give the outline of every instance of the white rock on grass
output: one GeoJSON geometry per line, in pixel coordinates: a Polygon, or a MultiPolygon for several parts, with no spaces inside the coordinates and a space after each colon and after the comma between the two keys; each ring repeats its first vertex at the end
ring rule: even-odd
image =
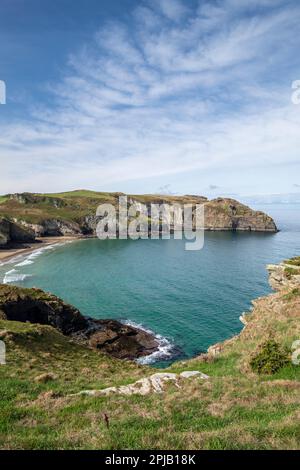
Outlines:
{"type": "Polygon", "coordinates": [[[172,382],[179,388],[180,386],[179,379],[186,379],[198,376],[200,379],[207,379],[210,377],[198,371],[184,371],[179,374],[171,373],[157,373],[146,378],[140,379],[132,384],[118,387],[110,387],[100,390],[84,390],[70,396],[79,396],[83,395],[88,396],[106,396],[114,394],[125,395],[131,395],[136,394],[144,396],[153,393],[162,393],[164,390],[164,384],[167,382],[172,382]]]}

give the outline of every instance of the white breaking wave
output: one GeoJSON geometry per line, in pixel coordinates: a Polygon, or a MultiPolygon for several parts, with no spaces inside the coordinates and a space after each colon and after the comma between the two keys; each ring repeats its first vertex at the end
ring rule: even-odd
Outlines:
{"type": "Polygon", "coordinates": [[[14,266],[19,267],[30,265],[33,264],[33,263],[34,262],[29,259],[25,259],[25,260],[20,263],[19,263],[14,266]]]}
{"type": "MultiPolygon", "coordinates": [[[[17,255],[13,258],[8,261],[0,263],[0,266],[6,265],[10,265],[15,267],[22,267],[31,265],[35,262],[36,258],[45,252],[68,244],[73,242],[70,240],[60,242],[52,245],[48,245],[35,250],[29,254],[23,254],[17,255]]],[[[27,277],[32,277],[32,275],[19,273],[16,269],[12,269],[4,274],[4,277],[2,283],[5,284],[16,282],[20,282],[24,281],[27,277]]],[[[1,277],[0,280],[1,283],[1,277]]]]}
{"type": "Polygon", "coordinates": [[[13,269],[4,274],[3,284],[7,284],[15,282],[21,282],[25,280],[27,278],[32,276],[29,274],[24,274],[20,273],[15,269],[13,269]]]}
{"type": "Polygon", "coordinates": [[[164,360],[169,359],[173,356],[174,349],[174,345],[166,338],[159,334],[155,334],[152,330],[145,328],[143,325],[135,323],[129,320],[125,320],[124,323],[135,328],[142,330],[148,333],[153,335],[159,344],[158,350],[147,356],[143,357],[137,359],[136,362],[142,365],[152,364],[160,360],[164,360]]]}

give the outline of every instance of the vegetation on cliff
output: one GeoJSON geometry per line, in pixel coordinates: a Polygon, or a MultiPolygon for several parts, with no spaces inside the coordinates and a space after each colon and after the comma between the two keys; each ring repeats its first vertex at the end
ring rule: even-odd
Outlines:
{"type": "Polygon", "coordinates": [[[276,278],[278,292],[253,302],[253,310],[242,318],[246,325],[241,334],[209,349],[208,353],[187,361],[175,362],[167,371],[177,373],[188,370],[198,370],[210,376],[208,380],[202,380],[196,376],[183,381],[178,389],[172,382],[168,384],[164,393],[144,396],[134,395],[114,395],[97,397],[81,396],[70,396],[83,390],[96,389],[130,384],[143,377],[150,376],[156,370],[127,361],[120,361],[72,341],[51,326],[0,320],[0,338],[5,341],[7,349],[7,364],[0,366],[0,394],[1,398],[0,421],[0,447],[6,449],[155,449],[299,449],[300,366],[292,363],[291,358],[293,342],[300,339],[300,297],[295,290],[300,288],[300,282],[297,276],[292,280],[286,279],[283,265],[275,272],[271,268],[271,283],[276,278]],[[288,352],[288,359],[273,374],[256,373],[252,370],[251,361],[271,339],[283,350],[288,352]],[[104,417],[104,413],[108,417],[109,427],[104,417]]]}
{"type": "MultiPolygon", "coordinates": [[[[35,232],[36,236],[43,236],[79,234],[95,234],[97,222],[96,213],[97,207],[102,203],[109,203],[118,206],[118,198],[122,193],[104,193],[82,190],[72,192],[53,194],[35,194],[27,193],[6,195],[0,199],[0,217],[19,223],[24,227],[35,232]]],[[[277,228],[272,218],[260,211],[255,211],[233,199],[225,198],[219,198],[209,201],[205,197],[189,195],[183,196],[159,195],[128,195],[128,201],[145,204],[148,208],[153,203],[177,204],[183,206],[183,204],[204,204],[205,216],[205,230],[228,230],[261,231],[276,232],[277,228]]]]}
{"type": "Polygon", "coordinates": [[[135,359],[144,356],[146,356],[158,350],[159,344],[155,337],[150,333],[140,329],[127,325],[123,324],[118,321],[110,319],[106,320],[102,319],[99,320],[85,317],[75,308],[54,295],[35,288],[22,288],[10,285],[0,285],[0,319],[52,326],[63,334],[84,345],[98,349],[120,359],[135,359]]]}

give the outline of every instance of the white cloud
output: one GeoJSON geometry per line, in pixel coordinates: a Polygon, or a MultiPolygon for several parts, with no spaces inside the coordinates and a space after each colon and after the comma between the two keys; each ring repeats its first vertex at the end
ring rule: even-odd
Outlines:
{"type": "Polygon", "coordinates": [[[47,191],[80,187],[100,188],[116,184],[131,180],[134,193],[134,181],[198,170],[214,171],[233,167],[240,170],[241,180],[247,180],[247,168],[256,168],[259,173],[262,167],[286,165],[300,161],[297,153],[300,143],[300,108],[292,105],[289,99],[289,82],[283,94],[282,76],[270,76],[268,57],[273,57],[272,69],[280,71],[287,54],[282,38],[297,51],[296,35],[300,17],[300,7],[296,5],[285,8],[283,2],[260,2],[265,11],[245,16],[246,2],[227,0],[216,6],[208,2],[191,12],[179,1],[148,2],[133,12],[134,29],[118,22],[111,22],[100,29],[92,41],[70,57],[64,77],[52,85],[53,107],[36,106],[27,122],[12,122],[3,127],[0,137],[1,193],[19,190],[47,191]]]}
{"type": "Polygon", "coordinates": [[[178,21],[186,14],[188,10],[186,6],[181,1],[177,0],[156,0],[155,2],[157,6],[161,9],[162,13],[169,19],[174,21],[178,21]]]}

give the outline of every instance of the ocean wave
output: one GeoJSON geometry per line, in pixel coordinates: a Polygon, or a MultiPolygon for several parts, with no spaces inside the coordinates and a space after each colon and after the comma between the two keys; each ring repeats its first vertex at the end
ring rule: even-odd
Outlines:
{"type": "Polygon", "coordinates": [[[3,284],[7,284],[17,282],[21,282],[25,280],[27,278],[32,276],[33,275],[20,273],[15,269],[13,269],[7,272],[6,272],[3,280],[3,284]]]}
{"type": "MultiPolygon", "coordinates": [[[[48,251],[54,250],[56,248],[72,243],[72,240],[68,240],[58,243],[51,244],[39,248],[35,250],[29,254],[18,254],[14,257],[6,261],[1,262],[0,266],[7,265],[13,266],[14,268],[18,267],[22,267],[32,265],[39,256],[48,251]]],[[[13,269],[13,270],[6,272],[2,281],[4,284],[16,282],[20,282],[24,281],[28,277],[33,276],[29,274],[20,274],[17,270],[13,269]]],[[[2,275],[0,281],[1,282],[2,275]]]]}
{"type": "Polygon", "coordinates": [[[19,267],[30,265],[33,264],[33,261],[29,259],[25,259],[25,260],[20,263],[19,263],[14,266],[19,267]]]}
{"type": "Polygon", "coordinates": [[[143,357],[137,359],[136,362],[142,365],[149,365],[161,360],[166,360],[170,359],[174,356],[175,346],[170,340],[160,334],[156,334],[151,330],[147,328],[140,324],[138,324],[130,320],[125,320],[123,323],[133,327],[144,331],[154,336],[159,344],[158,350],[147,356],[143,357]]]}

